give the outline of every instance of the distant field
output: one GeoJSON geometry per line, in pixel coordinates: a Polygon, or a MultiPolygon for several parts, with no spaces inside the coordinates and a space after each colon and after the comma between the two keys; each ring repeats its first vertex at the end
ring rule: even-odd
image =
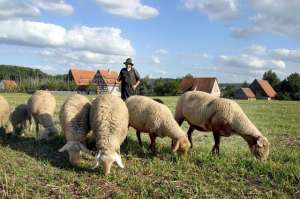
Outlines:
{"type": "MultiPolygon", "coordinates": [[[[29,131],[25,137],[5,137],[1,132],[0,139],[0,198],[88,198],[103,198],[107,197],[120,198],[208,198],[300,198],[300,102],[274,101],[238,101],[248,116],[269,140],[271,144],[269,160],[265,163],[257,162],[250,153],[246,142],[239,137],[221,138],[220,157],[214,157],[210,155],[213,140],[210,133],[204,134],[194,131],[194,147],[189,153],[187,158],[183,160],[179,159],[170,151],[170,139],[158,139],[157,148],[158,156],[152,156],[146,149],[144,154],[138,145],[133,129],[130,132],[128,154],[122,153],[122,158],[125,165],[123,170],[114,165],[110,176],[105,177],[101,168],[94,170],[88,169],[94,164],[94,158],[84,156],[82,166],[78,168],[74,168],[69,164],[66,153],[56,152],[64,144],[62,136],[48,142],[35,142],[33,133],[29,131]]],[[[21,103],[25,103],[29,96],[24,94],[2,94],[13,107],[21,103]]],[[[55,117],[56,124],[59,129],[58,112],[67,96],[56,96],[58,104],[55,117]]],[[[177,97],[160,97],[174,112],[177,97]]],[[[144,145],[149,146],[148,136],[143,135],[144,145]]],[[[182,127],[187,131],[187,124],[182,127]]]]}

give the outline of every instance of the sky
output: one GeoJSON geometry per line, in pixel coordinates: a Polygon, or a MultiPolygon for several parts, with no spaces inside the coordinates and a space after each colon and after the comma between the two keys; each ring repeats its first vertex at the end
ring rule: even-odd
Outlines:
{"type": "Polygon", "coordinates": [[[70,68],[77,68],[90,70],[105,69],[111,69],[120,70],[126,58],[132,57],[136,68],[143,77],[148,76],[153,78],[164,77],[174,78],[183,76],[189,73],[196,77],[217,77],[220,83],[237,83],[246,81],[251,82],[255,78],[261,78],[264,72],[271,69],[282,79],[294,72],[300,73],[300,0],[154,0],[19,0],[0,0],[0,64],[10,64],[38,68],[45,72],[52,74],[60,74],[67,73],[70,68]]]}

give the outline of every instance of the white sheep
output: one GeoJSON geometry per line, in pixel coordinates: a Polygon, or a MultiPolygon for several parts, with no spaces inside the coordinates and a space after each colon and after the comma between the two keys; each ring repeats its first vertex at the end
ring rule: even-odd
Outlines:
{"type": "Polygon", "coordinates": [[[60,123],[65,136],[65,138],[67,143],[58,151],[60,152],[67,151],[69,155],[69,160],[72,165],[78,165],[80,161],[80,150],[87,153],[91,153],[86,147],[86,136],[90,130],[89,119],[90,108],[91,104],[87,97],[77,94],[76,95],[69,97],[65,102],[62,107],[60,111],[60,123]]]}
{"type": "Polygon", "coordinates": [[[233,133],[239,135],[245,139],[248,144],[253,155],[260,160],[266,160],[269,153],[269,143],[268,141],[249,119],[238,104],[232,100],[215,97],[207,93],[199,91],[189,91],[179,97],[176,108],[175,118],[179,125],[181,125],[185,119],[190,125],[188,132],[188,136],[192,145],[192,133],[194,129],[202,131],[212,131],[214,136],[215,144],[212,149],[212,153],[219,154],[220,136],[230,137],[233,133]]]}
{"type": "Polygon", "coordinates": [[[30,114],[33,118],[35,122],[36,126],[36,139],[46,139],[51,135],[56,135],[58,132],[54,125],[53,118],[56,106],[56,101],[54,96],[48,91],[36,91],[29,99],[27,103],[29,112],[30,114]],[[44,129],[42,133],[39,132],[39,124],[41,124],[42,125],[44,129]]]}
{"type": "MultiPolygon", "coordinates": [[[[138,141],[139,144],[142,148],[143,146],[141,138],[141,132],[140,131],[136,131],[136,134],[138,141]]],[[[157,101],[159,103],[164,104],[164,103],[161,99],[157,98],[153,98],[153,100],[157,101]]]]}
{"type": "Polygon", "coordinates": [[[172,148],[174,152],[178,152],[179,155],[185,155],[189,149],[190,145],[189,141],[186,135],[176,122],[170,110],[167,106],[156,101],[148,97],[142,96],[132,96],[126,100],[126,102],[129,112],[130,117],[129,123],[131,127],[135,128],[138,132],[137,134],[141,132],[149,133],[151,141],[150,148],[153,153],[155,153],[155,143],[156,137],[170,137],[172,140],[172,148]]]}
{"type": "Polygon", "coordinates": [[[105,176],[109,174],[112,165],[114,161],[122,168],[124,168],[121,158],[120,153],[120,146],[126,138],[128,132],[129,116],[128,110],[125,104],[120,97],[112,95],[104,95],[102,96],[98,96],[92,103],[90,114],[90,120],[91,128],[96,139],[96,145],[98,152],[96,159],[96,165],[93,167],[96,168],[99,166],[99,161],[102,160],[104,165],[105,176]]]}
{"type": "Polygon", "coordinates": [[[6,134],[11,134],[13,132],[13,128],[11,123],[9,119],[10,113],[10,107],[7,101],[4,97],[0,96],[0,128],[2,128],[4,129],[6,134]]]}

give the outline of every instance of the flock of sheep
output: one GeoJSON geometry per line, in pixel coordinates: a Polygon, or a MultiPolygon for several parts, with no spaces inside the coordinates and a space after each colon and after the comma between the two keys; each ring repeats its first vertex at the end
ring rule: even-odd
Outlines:
{"type": "MultiPolygon", "coordinates": [[[[266,160],[269,153],[269,142],[254,125],[248,118],[237,103],[231,100],[213,97],[212,95],[198,91],[190,91],[179,97],[176,108],[175,119],[169,108],[160,101],[143,96],[132,96],[124,102],[120,97],[112,95],[102,95],[97,97],[91,103],[85,96],[79,95],[70,96],[65,102],[61,108],[59,117],[61,126],[65,136],[66,144],[59,150],[60,152],[67,151],[69,156],[69,160],[72,165],[78,165],[80,161],[80,153],[83,152],[93,155],[93,153],[87,146],[87,142],[90,137],[95,141],[97,150],[96,161],[94,168],[98,168],[100,160],[103,163],[104,173],[109,175],[112,164],[116,162],[119,167],[124,168],[120,153],[120,147],[126,138],[128,133],[128,128],[133,127],[136,131],[140,145],[142,145],[140,138],[140,132],[148,133],[151,141],[150,148],[153,153],[155,153],[155,143],[156,137],[168,137],[172,139],[172,150],[182,156],[186,155],[190,147],[192,147],[192,133],[194,129],[202,131],[209,131],[213,132],[215,143],[211,153],[219,154],[220,137],[235,134],[240,135],[248,143],[250,150],[255,157],[260,160],[266,160]],[[180,126],[185,120],[191,125],[186,135],[180,126]],[[92,136],[88,137],[89,131],[92,131],[92,136]]],[[[55,97],[49,91],[37,91],[31,96],[26,104],[21,104],[11,111],[8,102],[0,95],[0,127],[4,128],[6,134],[15,133],[21,135],[28,123],[32,128],[32,118],[36,125],[36,140],[47,139],[60,132],[54,127],[53,117],[56,105],[55,97]],[[39,125],[43,126],[40,132],[39,125]]]]}

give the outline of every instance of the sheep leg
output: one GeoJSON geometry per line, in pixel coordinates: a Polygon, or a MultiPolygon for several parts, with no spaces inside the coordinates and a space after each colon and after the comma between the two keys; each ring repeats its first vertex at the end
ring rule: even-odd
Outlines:
{"type": "Polygon", "coordinates": [[[143,148],[143,145],[141,139],[141,132],[140,131],[136,131],[136,137],[137,135],[139,145],[143,148]]]}
{"type": "Polygon", "coordinates": [[[215,143],[212,149],[212,154],[217,155],[219,155],[219,151],[220,139],[220,135],[218,133],[214,132],[213,133],[215,143]]]}
{"type": "Polygon", "coordinates": [[[36,139],[40,138],[39,137],[39,124],[37,120],[35,118],[34,120],[36,128],[35,131],[36,129],[36,139]]]}
{"type": "Polygon", "coordinates": [[[191,146],[191,148],[193,148],[192,135],[193,132],[195,128],[191,126],[190,126],[187,133],[188,134],[188,138],[190,142],[191,146]]]}
{"type": "Polygon", "coordinates": [[[149,147],[149,148],[153,154],[156,154],[156,146],[155,148],[156,135],[152,133],[150,134],[149,134],[151,142],[150,146],[149,147]]]}

